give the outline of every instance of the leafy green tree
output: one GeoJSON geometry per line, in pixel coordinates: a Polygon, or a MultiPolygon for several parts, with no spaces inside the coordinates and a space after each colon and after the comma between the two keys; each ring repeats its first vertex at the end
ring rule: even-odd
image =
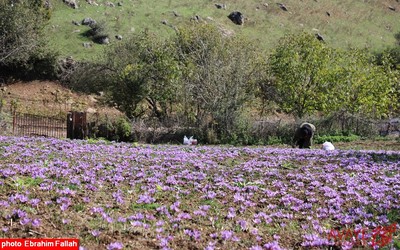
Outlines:
{"type": "Polygon", "coordinates": [[[254,95],[254,85],[256,81],[253,73],[257,71],[257,47],[248,41],[234,36],[230,37],[224,36],[220,29],[214,25],[197,24],[179,29],[175,41],[179,60],[183,65],[183,88],[184,98],[182,102],[186,116],[198,127],[214,126],[219,137],[228,137],[235,133],[237,128],[239,115],[245,105],[253,99],[254,95]]]}
{"type": "Polygon", "coordinates": [[[336,57],[335,64],[331,67],[329,75],[331,76],[330,80],[334,82],[330,90],[328,106],[334,111],[347,112],[353,114],[361,114],[366,117],[373,118],[379,118],[388,116],[392,111],[396,109],[396,92],[395,90],[397,81],[396,72],[388,62],[380,66],[373,63],[373,58],[365,51],[353,49],[351,50],[337,52],[340,54],[336,57]]]}
{"type": "Polygon", "coordinates": [[[299,35],[292,34],[284,37],[269,59],[271,73],[275,79],[271,84],[275,91],[274,99],[282,109],[298,118],[302,118],[307,114],[313,114],[317,111],[322,111],[326,114],[337,112],[348,112],[352,114],[361,114],[373,118],[377,118],[388,115],[396,107],[396,82],[397,84],[396,71],[392,69],[388,63],[378,66],[374,64],[370,54],[365,51],[351,49],[347,51],[329,48],[326,44],[319,41],[309,34],[303,33],[299,35]]]}
{"type": "Polygon", "coordinates": [[[50,51],[46,48],[46,42],[43,37],[43,29],[50,17],[50,10],[43,0],[25,1],[16,1],[0,0],[0,66],[3,72],[15,72],[19,70],[23,71],[32,72],[39,74],[51,74],[55,73],[55,69],[56,53],[50,51]],[[48,66],[51,66],[53,71],[49,73],[48,66]]]}
{"type": "Polygon", "coordinates": [[[317,110],[323,110],[327,107],[325,104],[328,98],[328,94],[331,84],[323,80],[328,71],[332,60],[333,53],[331,49],[311,35],[306,33],[298,35],[293,34],[285,36],[280,42],[269,58],[270,70],[274,78],[273,87],[275,91],[275,95],[271,96],[283,111],[294,115],[298,118],[302,118],[306,115],[312,113],[317,110]]]}
{"type": "Polygon", "coordinates": [[[33,50],[39,45],[40,41],[41,30],[44,26],[46,20],[45,16],[40,14],[40,8],[36,1],[20,1],[13,3],[11,1],[1,0],[0,5],[0,63],[6,63],[13,60],[22,61],[27,61],[29,58],[33,50]]]}
{"type": "Polygon", "coordinates": [[[178,63],[175,58],[170,44],[166,41],[162,41],[156,37],[145,33],[141,33],[131,38],[112,47],[105,53],[104,64],[105,74],[107,74],[110,84],[107,88],[110,92],[112,100],[116,103],[119,108],[126,113],[129,118],[136,117],[146,114],[156,117],[161,120],[165,118],[172,110],[172,104],[176,102],[177,85],[176,83],[179,76],[179,72],[178,63]]]}

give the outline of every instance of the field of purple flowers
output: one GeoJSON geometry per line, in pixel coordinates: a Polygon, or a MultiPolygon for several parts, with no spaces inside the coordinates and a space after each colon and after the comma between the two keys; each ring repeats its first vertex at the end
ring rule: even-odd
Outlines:
{"type": "Polygon", "coordinates": [[[400,246],[400,151],[374,151],[338,150],[334,151],[287,149],[260,147],[158,145],[141,145],[100,141],[77,141],[40,138],[0,137],[0,238],[78,238],[83,249],[310,249],[350,249],[354,247],[377,247],[377,237],[373,237],[376,228],[396,225],[385,248],[394,248],[400,246]],[[347,229],[356,232],[365,228],[364,242],[359,240],[360,235],[344,236],[340,239],[329,237],[332,231],[339,232],[347,229]]]}

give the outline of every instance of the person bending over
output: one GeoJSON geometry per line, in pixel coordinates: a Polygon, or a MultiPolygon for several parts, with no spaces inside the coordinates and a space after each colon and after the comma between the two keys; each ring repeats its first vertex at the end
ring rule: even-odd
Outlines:
{"type": "Polygon", "coordinates": [[[293,140],[292,147],[306,148],[310,148],[312,144],[312,139],[316,129],[314,125],[310,123],[305,122],[300,125],[300,126],[296,131],[293,140]]]}

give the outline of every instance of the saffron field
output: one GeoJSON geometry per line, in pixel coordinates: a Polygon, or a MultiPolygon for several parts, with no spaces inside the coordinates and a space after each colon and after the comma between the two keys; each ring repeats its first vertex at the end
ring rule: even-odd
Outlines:
{"type": "Polygon", "coordinates": [[[345,150],[325,151],[317,149],[307,150],[260,147],[158,145],[144,145],[98,141],[64,140],[44,138],[0,137],[0,238],[79,238],[81,249],[316,249],[382,248],[393,249],[400,246],[399,230],[400,216],[400,151],[345,150]],[[354,232],[338,236],[331,232],[354,232]],[[380,230],[389,227],[391,232],[380,230]]]}

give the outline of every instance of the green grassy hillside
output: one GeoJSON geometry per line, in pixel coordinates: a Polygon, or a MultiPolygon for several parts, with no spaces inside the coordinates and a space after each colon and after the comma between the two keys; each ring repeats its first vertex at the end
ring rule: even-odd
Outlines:
{"type": "Polygon", "coordinates": [[[114,36],[118,34],[125,38],[132,34],[146,29],[164,37],[174,33],[172,26],[178,26],[189,22],[192,17],[197,16],[201,17],[201,21],[216,23],[227,32],[245,36],[251,39],[258,39],[260,45],[268,49],[276,45],[278,39],[286,33],[304,31],[321,34],[329,45],[336,47],[349,48],[347,47],[367,48],[373,51],[378,51],[389,46],[393,46],[395,42],[395,34],[400,33],[400,4],[398,0],[283,0],[288,11],[283,11],[275,1],[245,0],[231,0],[224,2],[217,2],[206,0],[166,0],[162,1],[148,0],[96,0],[97,6],[91,5],[84,0],[78,1],[79,9],[72,9],[60,0],[52,0],[53,14],[47,29],[51,46],[60,51],[63,56],[72,56],[77,59],[93,59],[106,45],[93,44],[89,49],[82,45],[90,40],[82,34],[90,28],[83,26],[73,25],[72,21],[81,22],[85,17],[90,17],[98,22],[104,22],[112,44],[119,41],[114,36]],[[244,25],[240,26],[236,25],[226,17],[233,11],[239,11],[245,15],[246,19],[244,25]],[[226,9],[217,9],[215,3],[226,4],[226,9]],[[105,4],[111,2],[116,6],[111,8],[105,4]],[[164,20],[168,25],[162,24],[164,20]]]}

